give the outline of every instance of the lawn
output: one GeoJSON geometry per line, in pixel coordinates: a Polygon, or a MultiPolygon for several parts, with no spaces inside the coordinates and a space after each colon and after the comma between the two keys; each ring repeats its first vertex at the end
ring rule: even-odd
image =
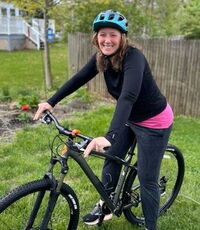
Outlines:
{"type": "MultiPolygon", "coordinates": [[[[198,190],[200,186],[199,178],[200,176],[199,168],[200,162],[198,144],[200,133],[200,120],[180,116],[176,118],[170,142],[178,146],[184,154],[186,165],[186,172],[184,182],[180,194],[173,205],[168,212],[159,219],[160,230],[176,229],[179,230],[199,230],[199,220],[200,202],[198,190]]],[[[49,131],[43,124],[35,128],[28,127],[18,132],[15,139],[12,143],[2,146],[0,150],[0,173],[1,177],[0,194],[16,186],[31,180],[41,177],[47,168],[49,152],[48,147],[48,137],[52,138],[55,134],[54,130],[49,131]]],[[[81,129],[83,133],[93,136],[103,135],[107,128],[113,110],[113,106],[103,105],[99,105],[95,110],[79,114],[73,114],[69,120],[62,122],[68,126],[81,129]]],[[[71,162],[69,173],[65,181],[71,185],[78,195],[81,207],[81,217],[90,210],[94,203],[99,198],[94,189],[77,165],[71,162]]],[[[113,221],[105,223],[101,228],[109,230],[136,229],[140,228],[130,225],[123,216],[120,218],[115,217],[113,221]]],[[[101,161],[90,157],[89,162],[99,176],[102,163],[101,161]]],[[[78,230],[89,229],[80,222],[78,230]]]]}
{"type": "MultiPolygon", "coordinates": [[[[199,230],[200,222],[199,218],[200,208],[200,199],[199,192],[200,184],[199,180],[200,176],[200,159],[199,148],[200,126],[200,118],[192,118],[181,116],[176,116],[170,142],[176,145],[180,148],[184,155],[186,167],[186,171],[183,185],[179,195],[175,202],[168,212],[159,219],[159,230],[199,230]]],[[[21,184],[42,177],[48,166],[49,152],[48,144],[50,138],[51,140],[57,131],[50,129],[44,125],[38,125],[35,127],[28,126],[17,132],[14,140],[10,143],[5,144],[0,143],[0,173],[1,177],[0,190],[0,195],[21,184]]],[[[1,61],[0,64],[0,90],[4,87],[8,87],[13,99],[23,88],[38,91],[42,96],[44,91],[43,78],[42,55],[41,51],[17,51],[15,52],[0,52],[1,61]]],[[[84,133],[90,136],[95,136],[104,135],[107,129],[113,110],[113,105],[105,103],[97,103],[93,110],[80,113],[72,113],[68,120],[62,121],[63,124],[72,128],[79,128],[84,133]]],[[[70,161],[70,169],[66,179],[66,183],[73,187],[79,198],[81,210],[81,217],[91,209],[98,198],[97,193],[77,165],[70,161]]],[[[67,49],[66,45],[60,43],[52,45],[51,50],[52,71],[56,88],[67,78],[67,49]]],[[[104,230],[136,230],[141,228],[129,224],[123,216],[119,218],[114,217],[113,221],[107,222],[102,225],[100,229],[104,230]]],[[[99,176],[101,169],[102,161],[92,158],[87,159],[99,176]]],[[[80,221],[78,230],[90,229],[80,221]]],[[[4,229],[0,222],[0,230],[4,229]]],[[[94,227],[95,230],[100,228],[94,227]]]]}
{"type": "MultiPolygon", "coordinates": [[[[33,50],[26,50],[22,51],[15,51],[11,52],[5,51],[0,51],[0,60],[1,58],[0,67],[0,96],[3,90],[8,89],[11,97],[14,98],[22,91],[24,91],[24,89],[34,91],[43,95],[45,94],[44,79],[43,56],[43,51],[33,50]]],[[[53,78],[54,84],[54,88],[60,87],[60,84],[66,80],[68,76],[67,44],[61,43],[56,43],[50,46],[50,52],[53,78]]]]}

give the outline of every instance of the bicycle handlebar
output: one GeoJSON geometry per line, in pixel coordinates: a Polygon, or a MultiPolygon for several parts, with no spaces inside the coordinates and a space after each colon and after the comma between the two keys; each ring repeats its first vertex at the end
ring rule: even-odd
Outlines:
{"type": "Polygon", "coordinates": [[[74,130],[70,130],[61,126],[56,118],[49,110],[45,110],[44,113],[45,115],[41,118],[41,122],[47,124],[51,124],[49,123],[53,122],[55,126],[58,130],[60,134],[73,138],[76,137],[78,137],[84,140],[87,140],[88,142],[92,141],[92,138],[88,136],[83,135],[79,133],[75,133],[74,130]]]}
{"type": "MultiPolygon", "coordinates": [[[[56,118],[49,110],[45,110],[44,113],[45,115],[41,118],[41,122],[47,124],[51,124],[49,123],[53,122],[60,134],[73,138],[78,137],[82,139],[84,143],[82,143],[79,147],[79,143],[75,143],[77,148],[80,150],[91,142],[93,138],[92,138],[88,136],[77,133],[74,134],[73,130],[70,130],[61,126],[56,118]]],[[[100,157],[107,158],[111,160],[114,160],[116,163],[123,164],[130,166],[126,161],[116,156],[113,156],[109,154],[106,153],[108,152],[101,153],[103,152],[98,152],[93,150],[90,154],[95,155],[100,157]]]]}

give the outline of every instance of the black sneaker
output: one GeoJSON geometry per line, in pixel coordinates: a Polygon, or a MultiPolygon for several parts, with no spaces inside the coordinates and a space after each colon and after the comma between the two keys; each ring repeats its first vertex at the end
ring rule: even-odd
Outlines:
{"type": "MultiPolygon", "coordinates": [[[[101,207],[99,203],[97,203],[92,211],[88,214],[83,217],[83,222],[88,225],[97,225],[99,222],[100,215],[102,214],[102,210],[101,207]]],[[[104,215],[104,220],[108,220],[112,219],[113,214],[109,211],[111,210],[107,211],[105,217],[104,215]]]]}

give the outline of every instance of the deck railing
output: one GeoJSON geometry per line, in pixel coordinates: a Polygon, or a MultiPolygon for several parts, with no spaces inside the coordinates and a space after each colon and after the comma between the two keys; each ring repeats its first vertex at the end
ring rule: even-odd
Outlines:
{"type": "Polygon", "coordinates": [[[40,43],[41,41],[44,42],[44,38],[40,33],[39,31],[38,31],[25,21],[23,18],[19,17],[9,17],[11,18],[5,17],[0,17],[0,35],[19,35],[23,34],[24,35],[32,41],[37,47],[37,49],[40,49],[40,43]]]}
{"type": "Polygon", "coordinates": [[[44,42],[44,38],[40,33],[40,32],[36,30],[36,29],[32,27],[24,20],[23,21],[23,34],[27,35],[25,36],[27,37],[36,44],[38,50],[39,48],[40,50],[40,43],[41,41],[44,42]]]}

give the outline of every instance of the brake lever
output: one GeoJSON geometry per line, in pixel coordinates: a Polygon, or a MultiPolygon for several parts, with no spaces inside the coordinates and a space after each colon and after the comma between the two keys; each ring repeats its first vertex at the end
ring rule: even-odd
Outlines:
{"type": "Polygon", "coordinates": [[[40,119],[41,123],[48,124],[50,124],[52,121],[51,117],[47,114],[46,114],[41,118],[40,119]]]}
{"type": "Polygon", "coordinates": [[[75,143],[74,146],[77,148],[79,149],[77,150],[84,151],[86,147],[87,146],[89,141],[87,140],[83,140],[83,141],[75,143]]]}

